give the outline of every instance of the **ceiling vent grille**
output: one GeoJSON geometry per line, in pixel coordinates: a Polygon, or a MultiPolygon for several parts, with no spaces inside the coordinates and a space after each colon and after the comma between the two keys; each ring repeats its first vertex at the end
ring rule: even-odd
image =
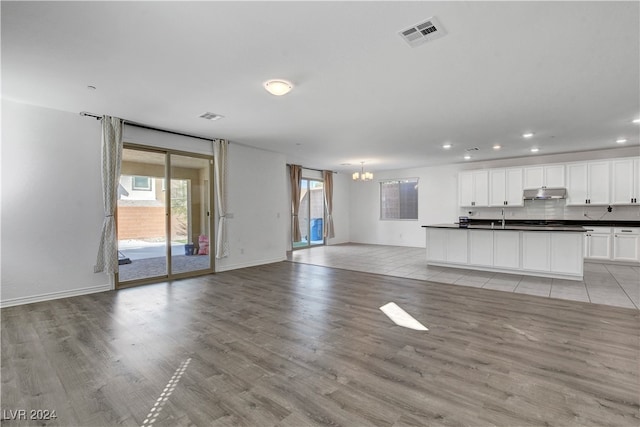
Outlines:
{"type": "Polygon", "coordinates": [[[469,152],[475,151],[479,151],[479,148],[478,147],[475,147],[471,148],[467,148],[466,151],[469,152]]]}
{"type": "Polygon", "coordinates": [[[223,116],[218,114],[207,112],[199,116],[201,118],[209,120],[219,120],[223,118],[223,116]]]}
{"type": "Polygon", "coordinates": [[[422,22],[403,30],[398,33],[411,47],[416,47],[425,43],[442,37],[447,34],[446,30],[439,21],[437,17],[434,16],[422,22]]]}

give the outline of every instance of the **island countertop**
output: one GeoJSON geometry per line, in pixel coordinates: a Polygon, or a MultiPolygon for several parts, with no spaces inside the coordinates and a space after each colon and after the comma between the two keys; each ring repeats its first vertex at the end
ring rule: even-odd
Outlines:
{"type": "Polygon", "coordinates": [[[584,227],[580,226],[562,225],[563,226],[549,225],[528,225],[506,224],[504,227],[498,222],[493,225],[487,224],[481,224],[473,225],[471,224],[466,227],[459,227],[459,225],[454,223],[448,224],[443,224],[423,225],[422,228],[441,228],[466,230],[483,230],[506,231],[532,231],[555,232],[584,232],[588,231],[584,227]]]}

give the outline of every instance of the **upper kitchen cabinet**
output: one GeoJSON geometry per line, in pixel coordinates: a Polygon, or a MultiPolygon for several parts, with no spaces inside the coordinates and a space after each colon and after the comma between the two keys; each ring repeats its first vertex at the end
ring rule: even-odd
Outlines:
{"type": "Polygon", "coordinates": [[[543,187],[554,188],[565,188],[565,164],[553,164],[551,165],[546,165],[525,167],[523,173],[523,189],[535,189],[543,187]]]}
{"type": "Polygon", "coordinates": [[[611,203],[617,205],[635,205],[639,204],[640,194],[640,158],[630,158],[626,159],[619,159],[613,160],[611,164],[612,168],[612,198],[611,203]]]}
{"type": "Polygon", "coordinates": [[[611,180],[610,171],[611,161],[594,161],[590,162],[571,163],[566,165],[566,179],[568,198],[567,196],[566,205],[607,205],[611,203],[610,196],[610,186],[611,180]]]}
{"type": "Polygon", "coordinates": [[[484,207],[488,206],[489,182],[489,175],[488,170],[478,170],[474,171],[468,171],[459,173],[458,180],[458,184],[459,206],[464,207],[484,207]]]}
{"type": "Polygon", "coordinates": [[[489,172],[489,206],[524,206],[523,193],[523,168],[510,168],[508,169],[491,169],[489,172]]]}

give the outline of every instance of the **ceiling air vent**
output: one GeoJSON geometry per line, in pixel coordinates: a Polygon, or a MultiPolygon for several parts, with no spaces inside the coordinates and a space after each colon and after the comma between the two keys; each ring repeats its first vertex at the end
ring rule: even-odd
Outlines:
{"type": "Polygon", "coordinates": [[[466,151],[468,152],[475,151],[479,151],[479,148],[475,147],[471,148],[467,148],[466,151]]]}
{"type": "Polygon", "coordinates": [[[446,30],[439,21],[437,17],[431,17],[425,21],[403,30],[398,33],[411,47],[416,47],[425,43],[442,37],[447,34],[446,30]]]}

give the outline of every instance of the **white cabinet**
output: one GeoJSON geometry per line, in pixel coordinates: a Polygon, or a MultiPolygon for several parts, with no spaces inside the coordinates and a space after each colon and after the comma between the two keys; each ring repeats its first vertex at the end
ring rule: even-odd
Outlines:
{"type": "Polygon", "coordinates": [[[554,188],[565,188],[565,164],[554,164],[552,165],[546,165],[526,167],[523,170],[523,189],[535,189],[543,187],[554,188]]]}
{"type": "Polygon", "coordinates": [[[550,271],[551,267],[550,258],[550,233],[546,232],[522,232],[522,268],[527,270],[542,271],[550,271]]]}
{"type": "Polygon", "coordinates": [[[464,207],[484,207],[488,206],[489,180],[488,170],[479,170],[475,171],[459,172],[458,181],[459,206],[464,207]]]}
{"type": "Polygon", "coordinates": [[[610,171],[611,161],[596,161],[594,162],[589,162],[571,163],[567,165],[566,173],[567,177],[567,189],[568,195],[566,205],[608,205],[610,202],[610,181],[611,183],[610,171]]]}
{"type": "Polygon", "coordinates": [[[493,251],[488,249],[494,247],[494,232],[489,230],[469,230],[469,264],[487,266],[492,266],[494,262],[493,257],[493,251]]]}
{"type": "Polygon", "coordinates": [[[611,259],[611,249],[612,229],[608,227],[594,227],[586,226],[587,231],[584,236],[584,254],[585,258],[592,259],[608,260],[611,259]]]}
{"type": "Polygon", "coordinates": [[[520,269],[520,232],[516,231],[499,231],[494,233],[494,241],[493,252],[494,266],[502,268],[515,269],[520,269]]]}
{"type": "Polygon", "coordinates": [[[508,169],[491,169],[489,172],[489,206],[524,206],[523,193],[523,168],[510,168],[508,169]]]}
{"type": "Polygon", "coordinates": [[[467,263],[467,229],[461,229],[429,228],[427,235],[427,259],[431,261],[454,263],[467,263]]]}
{"type": "Polygon", "coordinates": [[[636,262],[640,261],[640,228],[614,228],[613,239],[613,260],[620,261],[627,261],[636,262]]]}
{"type": "Polygon", "coordinates": [[[611,203],[617,205],[635,205],[640,204],[640,159],[636,158],[629,158],[627,159],[616,159],[611,162],[612,172],[612,179],[611,186],[612,188],[611,203]]]}
{"type": "Polygon", "coordinates": [[[429,228],[427,234],[427,259],[435,261],[446,261],[447,229],[433,228],[429,228]]]}
{"type": "Polygon", "coordinates": [[[448,241],[447,239],[446,261],[452,263],[468,263],[468,234],[466,229],[449,229],[447,232],[448,241]]]}
{"type": "Polygon", "coordinates": [[[583,268],[583,258],[582,254],[583,236],[578,233],[550,233],[550,267],[551,271],[569,274],[582,274],[583,268]]]}

